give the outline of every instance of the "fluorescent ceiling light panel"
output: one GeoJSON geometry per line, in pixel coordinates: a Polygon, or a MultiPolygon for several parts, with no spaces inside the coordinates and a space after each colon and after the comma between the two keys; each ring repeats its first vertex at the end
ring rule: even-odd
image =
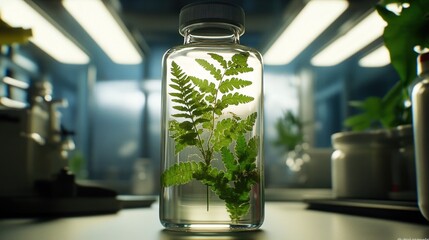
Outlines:
{"type": "Polygon", "coordinates": [[[363,67],[382,67],[388,65],[390,62],[390,56],[387,48],[383,45],[371,52],[367,55],[359,60],[359,65],[363,67]]]}
{"type": "Polygon", "coordinates": [[[114,62],[120,64],[138,64],[142,62],[142,58],[140,54],[121,27],[101,0],[62,0],[63,5],[67,10],[88,33],[114,62]]]}
{"type": "Polygon", "coordinates": [[[13,27],[31,28],[34,36],[29,40],[41,49],[58,61],[62,63],[71,64],[85,64],[89,62],[89,57],[78,47],[39,13],[33,7],[37,8],[37,6],[31,6],[23,0],[11,0],[7,1],[0,1],[0,12],[2,20],[13,27]]]}
{"type": "Polygon", "coordinates": [[[318,66],[332,66],[337,64],[343,61],[351,56],[378,38],[382,36],[384,28],[386,24],[378,14],[378,13],[374,11],[345,34],[336,40],[331,44],[315,56],[311,61],[312,64],[318,66]]]}
{"type": "Polygon", "coordinates": [[[325,1],[321,0],[314,0],[307,3],[306,5],[293,21],[276,40],[264,55],[264,63],[270,65],[280,65],[287,64],[290,62],[300,53],[315,39],[336,19],[348,8],[348,1],[336,0],[325,1]]]}

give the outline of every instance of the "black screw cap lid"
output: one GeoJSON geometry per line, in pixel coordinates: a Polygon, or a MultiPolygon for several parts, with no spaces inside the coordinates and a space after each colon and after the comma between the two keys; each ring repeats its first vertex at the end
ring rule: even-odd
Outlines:
{"type": "Polygon", "coordinates": [[[187,26],[198,23],[207,22],[212,22],[225,23],[237,26],[241,29],[240,34],[244,33],[245,18],[245,14],[243,9],[239,6],[228,2],[214,1],[204,1],[202,2],[192,3],[185,6],[181,9],[179,19],[179,32],[183,35],[185,30],[187,26]]]}

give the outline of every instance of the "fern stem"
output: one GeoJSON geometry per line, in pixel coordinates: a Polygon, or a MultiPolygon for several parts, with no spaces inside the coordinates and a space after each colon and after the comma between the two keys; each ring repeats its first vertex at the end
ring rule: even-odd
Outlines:
{"type": "Polygon", "coordinates": [[[206,204],[207,212],[209,212],[209,207],[210,203],[209,198],[210,196],[209,187],[210,186],[206,185],[206,204]]]}
{"type": "Polygon", "coordinates": [[[212,116],[212,120],[211,118],[212,124],[211,123],[212,130],[211,128],[210,134],[208,138],[208,148],[212,153],[213,151],[213,146],[210,146],[210,143],[213,136],[213,132],[215,128],[215,110],[218,103],[218,95],[220,91],[220,86],[224,79],[226,70],[222,73],[221,78],[217,87],[216,92],[214,98],[213,108],[211,116],[212,116]]]}

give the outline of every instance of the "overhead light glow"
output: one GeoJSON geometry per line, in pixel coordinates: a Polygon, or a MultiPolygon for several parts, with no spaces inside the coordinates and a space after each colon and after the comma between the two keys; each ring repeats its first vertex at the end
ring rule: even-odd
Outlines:
{"type": "Polygon", "coordinates": [[[384,28],[386,24],[382,19],[377,12],[374,11],[345,34],[336,40],[331,44],[315,56],[311,61],[312,64],[316,66],[332,66],[337,64],[343,61],[351,56],[378,38],[382,36],[384,28]]]}
{"type": "Polygon", "coordinates": [[[363,67],[382,67],[388,65],[390,62],[390,56],[387,48],[383,45],[371,52],[367,55],[359,60],[359,65],[363,67]]]}
{"type": "Polygon", "coordinates": [[[318,0],[314,0],[307,3],[306,5],[293,21],[282,33],[275,41],[264,55],[264,63],[270,65],[280,65],[287,64],[290,62],[301,52],[317,37],[348,8],[348,1],[336,0],[326,1],[318,0]]]}
{"type": "Polygon", "coordinates": [[[88,33],[114,62],[120,64],[138,64],[142,62],[142,57],[134,45],[130,40],[124,31],[124,27],[121,27],[118,22],[110,12],[101,0],[63,0],[62,3],[65,8],[88,33]]]}
{"type": "Polygon", "coordinates": [[[29,4],[22,0],[15,0],[11,1],[0,1],[1,18],[9,25],[13,27],[32,28],[33,37],[29,40],[45,52],[61,63],[72,64],[85,64],[89,62],[89,56],[85,53],[47,20],[41,15],[42,11],[34,4],[29,5],[29,4]]]}

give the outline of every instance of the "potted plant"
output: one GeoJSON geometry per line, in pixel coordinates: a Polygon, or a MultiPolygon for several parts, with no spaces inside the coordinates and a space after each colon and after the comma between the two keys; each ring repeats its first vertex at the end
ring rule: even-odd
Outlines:
{"type": "Polygon", "coordinates": [[[291,111],[285,111],[283,115],[277,119],[275,126],[277,137],[272,144],[282,149],[283,156],[281,166],[286,168],[285,176],[281,179],[286,182],[288,186],[301,187],[328,188],[330,187],[330,170],[329,157],[332,153],[332,149],[316,148],[311,148],[305,139],[304,128],[312,123],[301,120],[300,117],[295,114],[291,111]]]}
{"type": "MultiPolygon", "coordinates": [[[[345,125],[351,128],[351,132],[336,133],[332,137],[333,146],[338,150],[333,155],[333,189],[337,196],[344,197],[364,197],[385,198],[392,187],[390,172],[392,156],[393,152],[409,150],[412,125],[402,126],[411,123],[411,106],[409,98],[409,89],[416,78],[416,61],[419,51],[429,48],[429,1],[423,0],[382,0],[376,5],[376,9],[381,17],[386,21],[387,25],[384,30],[383,37],[384,43],[389,52],[391,63],[398,74],[400,79],[388,92],[384,97],[370,97],[361,102],[351,102],[351,105],[362,110],[362,113],[350,117],[345,121],[345,125]],[[360,168],[369,177],[357,179],[353,175],[360,168]],[[349,149],[355,153],[348,153],[349,149]],[[351,146],[347,144],[356,144],[351,146]]],[[[408,158],[413,158],[412,154],[407,153],[408,158]]]]}
{"type": "MultiPolygon", "coordinates": [[[[289,186],[300,186],[306,183],[308,178],[306,169],[310,158],[307,152],[309,146],[304,141],[303,127],[304,125],[300,118],[290,110],[284,112],[282,116],[278,118],[275,124],[275,127],[277,135],[276,139],[273,141],[273,145],[281,149],[282,156],[281,159],[280,166],[275,166],[276,170],[282,169],[282,181],[289,186]]],[[[273,177],[274,176],[279,174],[273,173],[273,177]]]]}
{"type": "Polygon", "coordinates": [[[291,151],[298,145],[303,143],[304,139],[303,128],[303,124],[299,117],[295,115],[292,111],[287,111],[276,121],[275,128],[277,133],[277,137],[273,144],[281,148],[286,152],[291,151]]]}
{"type": "Polygon", "coordinates": [[[427,30],[429,26],[429,1],[421,0],[382,0],[376,5],[376,9],[380,16],[386,21],[387,25],[384,30],[383,37],[384,43],[389,52],[392,65],[400,77],[400,81],[397,82],[384,97],[380,98],[376,97],[370,97],[362,102],[351,102],[351,105],[361,109],[363,113],[350,117],[345,121],[345,125],[356,131],[360,131],[380,126],[386,128],[390,128],[405,124],[411,123],[411,117],[409,99],[409,90],[410,86],[417,77],[416,68],[417,67],[416,60],[419,52],[426,48],[429,48],[429,33],[427,30]]]}

